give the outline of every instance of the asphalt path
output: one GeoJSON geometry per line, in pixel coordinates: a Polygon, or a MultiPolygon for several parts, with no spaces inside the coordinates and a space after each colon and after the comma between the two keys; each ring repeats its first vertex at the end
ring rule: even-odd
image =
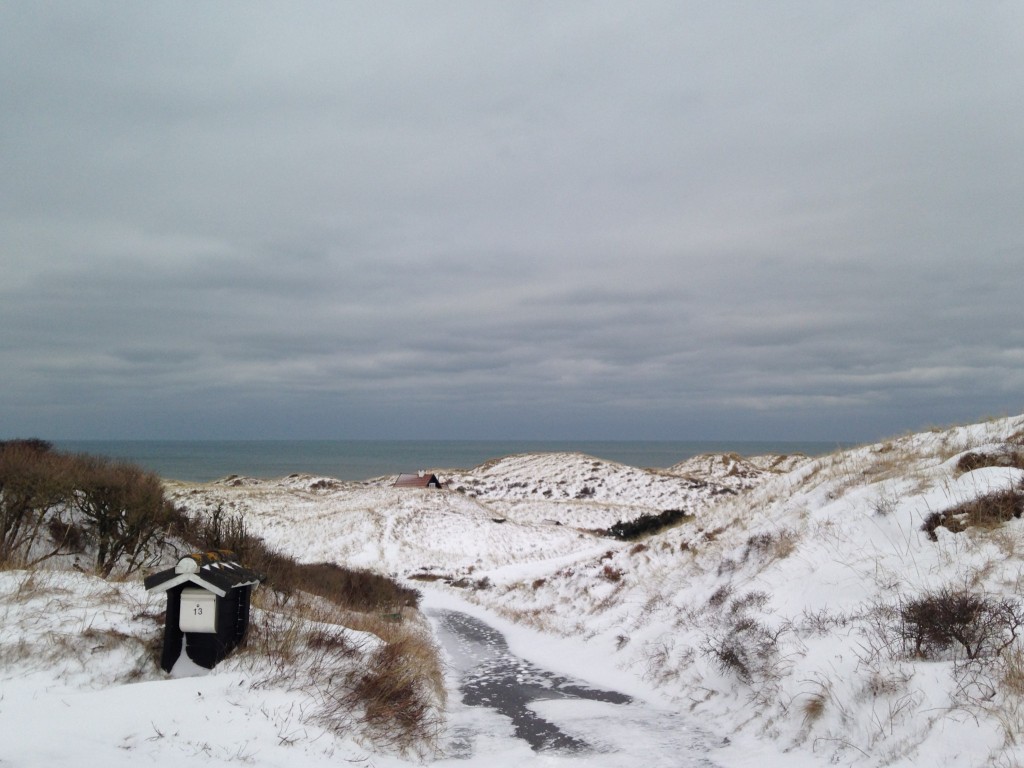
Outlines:
{"type": "MultiPolygon", "coordinates": [[[[619,692],[597,688],[577,679],[541,667],[512,653],[504,636],[486,622],[462,612],[446,609],[427,610],[450,662],[458,696],[464,706],[491,710],[509,721],[512,735],[529,745],[535,753],[588,757],[588,763],[619,764],[619,760],[601,761],[600,756],[642,757],[645,765],[671,765],[712,768],[705,740],[676,713],[654,708],[619,692]]],[[[463,734],[462,759],[473,757],[472,734],[463,734]]]]}

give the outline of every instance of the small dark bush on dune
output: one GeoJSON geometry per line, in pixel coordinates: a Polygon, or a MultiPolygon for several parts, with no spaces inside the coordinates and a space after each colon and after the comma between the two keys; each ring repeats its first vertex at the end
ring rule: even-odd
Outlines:
{"type": "Polygon", "coordinates": [[[643,536],[655,534],[673,526],[691,517],[683,510],[666,510],[656,515],[645,514],[629,521],[618,521],[600,533],[618,539],[628,541],[635,540],[643,536]]]}
{"type": "Polygon", "coordinates": [[[925,519],[922,529],[932,541],[937,541],[936,528],[943,527],[954,533],[962,532],[969,527],[989,529],[997,527],[1013,519],[1019,519],[1024,512],[1024,483],[1019,483],[1012,487],[970,500],[946,510],[929,514],[925,519]]]}
{"type": "Polygon", "coordinates": [[[987,467],[1011,467],[1024,469],[1024,452],[1016,449],[977,452],[972,451],[961,456],[956,465],[956,471],[960,474],[987,467]]]}
{"type": "Polygon", "coordinates": [[[778,640],[783,630],[772,629],[750,613],[761,608],[769,601],[769,596],[762,592],[750,592],[732,600],[733,588],[729,585],[723,585],[708,599],[708,606],[719,614],[719,622],[716,628],[706,635],[701,645],[701,652],[712,660],[722,672],[734,674],[742,682],[748,684],[769,678],[778,656],[778,640]]]}
{"type": "Polygon", "coordinates": [[[951,653],[955,655],[961,653],[971,660],[999,655],[1004,650],[1014,643],[1024,624],[1024,610],[1016,599],[998,598],[964,589],[942,588],[908,601],[900,608],[901,635],[908,651],[917,657],[936,658],[951,653]]]}

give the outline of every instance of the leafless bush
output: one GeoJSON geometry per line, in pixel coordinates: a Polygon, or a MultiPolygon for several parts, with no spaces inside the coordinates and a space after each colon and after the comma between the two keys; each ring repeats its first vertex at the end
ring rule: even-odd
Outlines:
{"type": "Polygon", "coordinates": [[[799,630],[824,636],[832,633],[835,629],[847,626],[850,621],[850,617],[841,613],[832,613],[825,609],[814,611],[804,609],[802,617],[799,623],[799,630]]]}
{"type": "Polygon", "coordinates": [[[886,517],[892,514],[898,506],[899,500],[892,496],[879,496],[872,502],[871,507],[875,514],[881,517],[886,517]]]}
{"type": "Polygon", "coordinates": [[[722,606],[729,600],[733,593],[734,589],[731,584],[724,584],[716,589],[708,599],[708,606],[714,608],[718,608],[722,606]]]}
{"type": "Polygon", "coordinates": [[[161,481],[157,476],[130,464],[84,455],[67,455],[54,451],[48,443],[37,439],[0,442],[0,563],[30,566],[58,555],[88,552],[98,574],[108,578],[116,568],[127,574],[137,570],[154,558],[163,540],[179,516],[164,496],[161,481]]]}
{"type": "Polygon", "coordinates": [[[135,466],[99,457],[81,456],[76,459],[73,479],[75,490],[71,500],[85,534],[95,548],[95,565],[97,573],[104,577],[109,577],[116,567],[122,567],[125,573],[132,573],[147,563],[177,517],[174,507],[165,499],[160,478],[135,466]]]}
{"type": "Polygon", "coordinates": [[[778,641],[782,630],[772,630],[764,623],[749,615],[749,611],[761,608],[768,602],[768,594],[756,590],[729,601],[734,591],[730,585],[723,585],[709,599],[708,606],[721,611],[715,627],[706,634],[700,649],[705,656],[711,658],[721,671],[734,674],[743,682],[748,684],[768,677],[777,660],[778,641]]]}
{"type": "Polygon", "coordinates": [[[796,545],[796,533],[790,530],[784,530],[773,532],[763,531],[750,536],[745,545],[741,558],[744,563],[752,559],[760,561],[771,561],[784,558],[792,553],[796,545]]]}
{"type": "Polygon", "coordinates": [[[73,490],[70,475],[71,460],[53,451],[49,443],[35,439],[6,441],[0,444],[0,564],[17,566],[31,564],[67,551],[66,542],[61,534],[61,522],[66,525],[62,506],[69,498],[73,490]],[[35,551],[36,545],[51,531],[56,535],[44,552],[35,551]]]}
{"type": "Polygon", "coordinates": [[[781,633],[770,629],[763,623],[749,616],[739,615],[725,623],[719,631],[708,634],[701,646],[701,652],[712,659],[723,672],[735,674],[740,681],[749,684],[761,677],[774,666],[777,654],[778,640],[781,633]]]}
{"type": "Polygon", "coordinates": [[[601,572],[601,577],[610,582],[617,582],[621,580],[623,575],[623,571],[609,564],[605,564],[601,572]]]}
{"type": "Polygon", "coordinates": [[[769,602],[770,598],[768,594],[762,591],[756,590],[745,593],[735,599],[729,606],[729,613],[734,615],[742,613],[748,610],[761,609],[769,602]]]}
{"type": "Polygon", "coordinates": [[[971,660],[999,655],[1014,643],[1024,624],[1024,609],[1016,599],[998,598],[961,589],[942,588],[906,602],[900,608],[901,629],[900,634],[908,651],[917,657],[930,658],[962,654],[971,660]]]}

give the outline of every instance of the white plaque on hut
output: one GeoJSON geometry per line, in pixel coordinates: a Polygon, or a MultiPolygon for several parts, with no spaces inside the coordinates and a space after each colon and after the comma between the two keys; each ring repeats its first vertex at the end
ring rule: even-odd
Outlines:
{"type": "Polygon", "coordinates": [[[216,633],[216,595],[203,589],[197,588],[185,588],[181,594],[179,626],[182,632],[205,633],[216,633]]]}

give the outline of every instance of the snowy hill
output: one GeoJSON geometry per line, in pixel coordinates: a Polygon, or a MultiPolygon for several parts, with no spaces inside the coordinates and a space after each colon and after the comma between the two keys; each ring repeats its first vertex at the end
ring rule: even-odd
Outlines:
{"type": "MultiPolygon", "coordinates": [[[[492,578],[492,587],[474,598],[511,618],[603,645],[611,658],[669,692],[704,722],[718,723],[733,742],[735,760],[768,741],[778,750],[832,764],[883,765],[1018,765],[1024,717],[1024,656],[1016,643],[1002,646],[1021,632],[1019,596],[1024,563],[1022,522],[1024,417],[909,436],[799,464],[793,471],[769,477],[744,495],[717,497],[697,513],[695,522],[595,559],[580,559],[528,584],[509,571],[492,578]],[[934,597],[972,598],[982,609],[971,612],[962,598],[940,621],[957,621],[956,610],[985,650],[971,659],[966,646],[954,639],[944,645],[909,621],[916,615],[906,610],[934,597]],[[972,508],[1003,507],[1004,514],[970,519],[972,508]],[[947,509],[946,524],[929,532],[926,523],[947,509]],[[932,644],[919,656],[914,641],[924,633],[932,644]],[[976,629],[987,621],[991,637],[976,629]]],[[[727,464],[712,458],[685,469],[727,464]]]]}
{"type": "Polygon", "coordinates": [[[734,490],[745,490],[759,485],[771,476],[790,472],[811,460],[802,454],[788,455],[770,455],[742,457],[734,453],[708,454],[693,457],[668,468],[667,472],[688,477],[697,477],[720,486],[734,490]]]}
{"type": "MultiPolygon", "coordinates": [[[[170,496],[197,515],[218,508],[243,515],[253,533],[305,562],[339,562],[409,578],[432,599],[461,605],[502,622],[514,646],[561,649],[547,658],[619,679],[619,685],[689,715],[717,747],[708,757],[715,765],[1014,766],[1024,763],[1024,610],[1018,602],[1024,575],[1024,416],[901,437],[819,458],[703,456],[664,470],[642,470],[579,454],[535,454],[505,457],[471,469],[432,469],[447,486],[444,490],[396,489],[390,477],[355,483],[299,474],[277,480],[234,477],[203,485],[168,483],[170,496]],[[666,530],[631,541],[619,541],[601,533],[614,523],[668,510],[684,510],[688,516],[666,530]]],[[[365,746],[329,735],[309,715],[316,698],[278,686],[255,692],[253,659],[227,662],[202,684],[161,680],[143,661],[156,632],[155,610],[135,583],[108,585],[85,574],[66,574],[33,589],[24,573],[0,573],[2,727],[23,729],[60,699],[133,758],[144,755],[159,763],[190,753],[227,762],[277,765],[295,753],[303,764],[366,757],[365,746]],[[228,717],[231,754],[195,718],[228,717]],[[124,721],[99,727],[86,714],[105,708],[124,721]],[[155,716],[164,701],[182,710],[197,695],[191,715],[155,716]],[[48,605],[63,609],[62,618],[44,617],[48,605]],[[33,646],[32,634],[60,639],[33,646]],[[65,658],[53,648],[79,647],[65,658]],[[64,611],[81,601],[91,608],[64,611]]],[[[13,764],[45,764],[42,745],[20,740],[13,764]]],[[[375,639],[354,635],[355,659],[365,658],[375,639]]],[[[375,765],[406,765],[399,757],[374,755],[375,765]]],[[[85,731],[74,730],[70,742],[85,750],[85,731]]],[[[113,747],[95,753],[109,763],[113,747]]]]}
{"type": "Polygon", "coordinates": [[[620,545],[594,533],[619,521],[669,509],[695,510],[705,507],[716,495],[735,492],[727,485],[664,471],[644,470],[571,452],[510,456],[467,470],[432,470],[448,489],[440,491],[392,487],[393,477],[366,483],[345,483],[299,474],[275,481],[236,477],[199,487],[177,483],[168,486],[174,500],[197,513],[218,506],[244,514],[254,533],[306,562],[335,561],[401,575],[442,569],[459,575],[478,570],[535,564],[544,570],[555,560],[620,545]]]}

